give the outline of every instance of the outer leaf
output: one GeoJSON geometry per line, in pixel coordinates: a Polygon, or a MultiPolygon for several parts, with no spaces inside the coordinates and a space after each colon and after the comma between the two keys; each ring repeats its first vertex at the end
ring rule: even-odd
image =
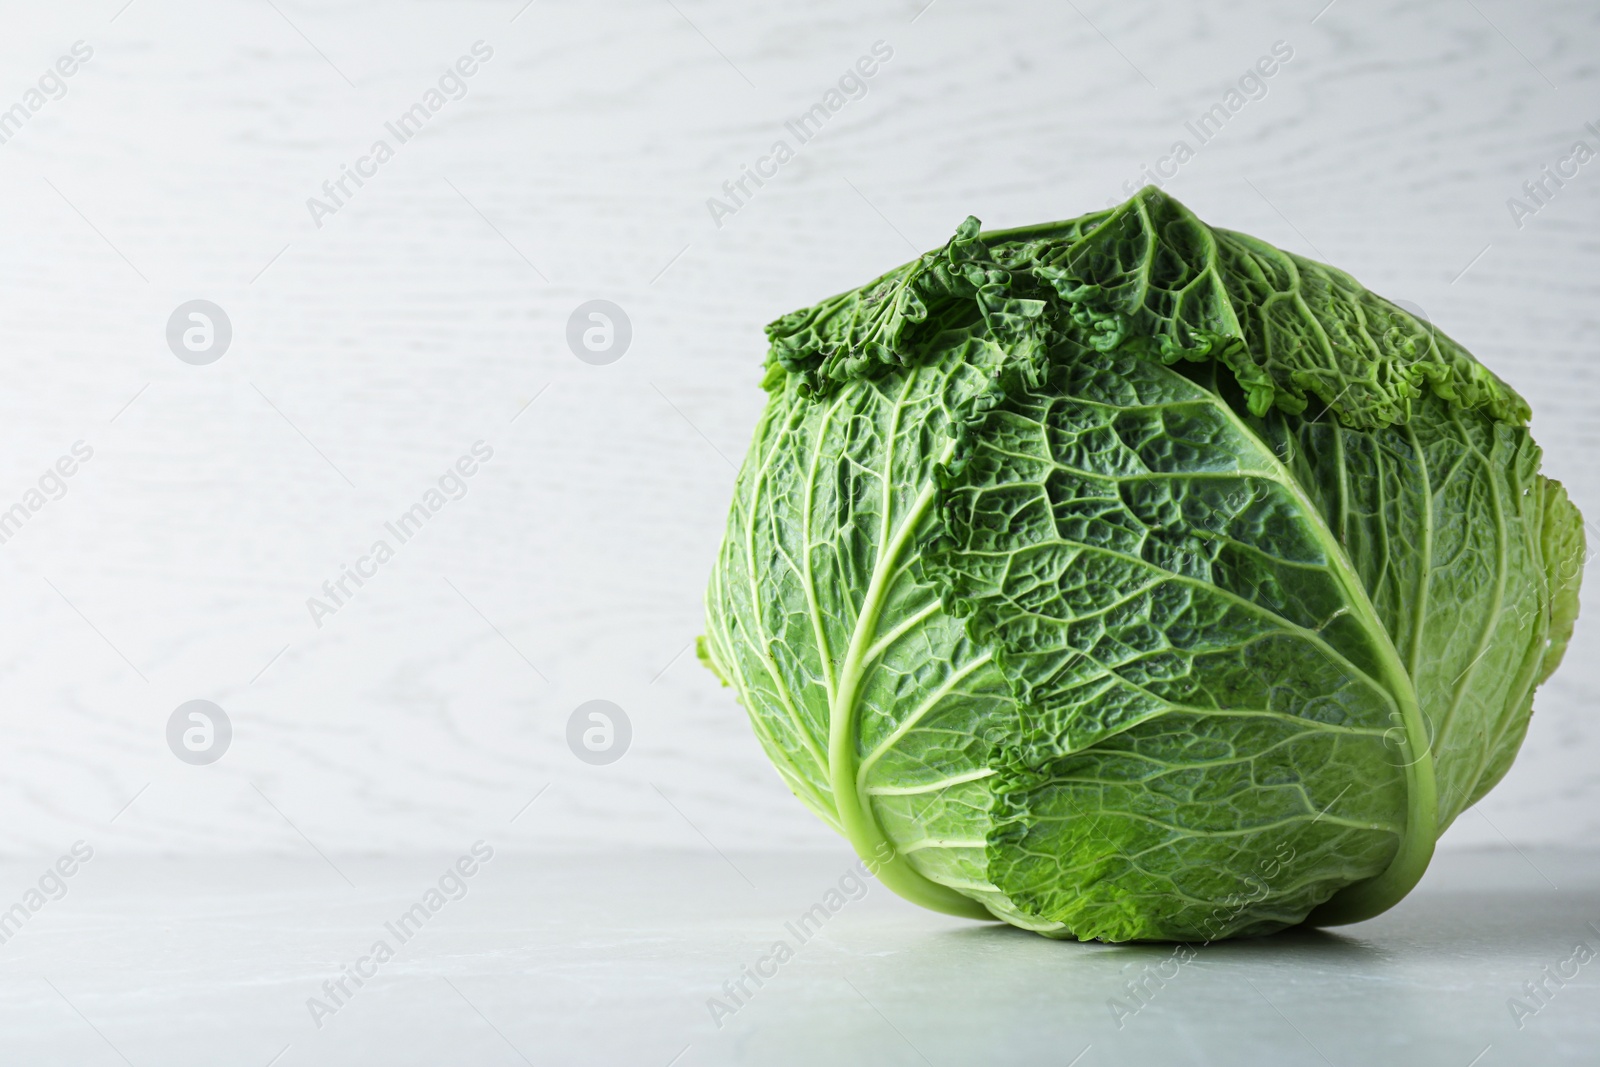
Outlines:
{"type": "Polygon", "coordinates": [[[960,405],[984,389],[985,377],[975,365],[956,360],[948,365],[851,383],[821,404],[807,400],[797,379],[774,395],[738,482],[736,499],[708,603],[707,652],[717,671],[739,689],[763,744],[798,796],[846,835],[895,890],[936,910],[986,917],[988,913],[965,893],[989,891],[965,853],[983,846],[985,814],[976,807],[944,819],[934,808],[961,809],[960,784],[987,774],[986,724],[1013,707],[990,654],[939,608],[937,591],[915,573],[919,542],[935,512],[935,465],[947,455],[956,437],[960,405]],[[883,819],[895,830],[895,844],[887,848],[883,819]]]}
{"type": "Polygon", "coordinates": [[[1066,344],[1054,352],[1049,380],[1017,391],[974,434],[974,453],[948,491],[950,547],[938,555],[938,573],[975,634],[993,647],[1024,711],[1004,744],[992,788],[1000,800],[988,844],[989,877],[1023,912],[1058,923],[1078,938],[1202,940],[1265,931],[1295,922],[1341,887],[1380,875],[1394,858],[1407,823],[1407,773],[1389,731],[1415,703],[1407,678],[1348,561],[1289,472],[1217,395],[1156,363],[1066,344]]]}

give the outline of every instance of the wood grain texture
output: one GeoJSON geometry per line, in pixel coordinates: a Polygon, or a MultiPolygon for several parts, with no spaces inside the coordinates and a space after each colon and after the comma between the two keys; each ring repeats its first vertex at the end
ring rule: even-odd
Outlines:
{"type": "MultiPolygon", "coordinates": [[[[95,455],[0,551],[0,852],[53,854],[78,837],[137,852],[454,849],[495,827],[527,845],[816,846],[830,837],[778,783],[734,702],[683,650],[701,625],[701,596],[739,460],[760,405],[761,324],[941,243],[968,212],[997,228],[1068,216],[1103,205],[1280,40],[1294,55],[1167,186],[1205,219],[1335,263],[1385,295],[1413,302],[1529,397],[1549,471],[1600,517],[1595,353],[1600,162],[1591,163],[1519,229],[1505,202],[1600,120],[1600,16],[1584,4],[1338,2],[1283,5],[907,2],[752,5],[702,2],[371,3],[207,5],[111,2],[9,12],[0,50],[0,110],[80,39],[95,55],[0,150],[0,510],[80,438],[95,455]],[[319,630],[305,604],[479,439],[495,458],[319,630]],[[894,56],[747,204],[716,226],[705,204],[880,39],[894,56]],[[495,51],[454,99],[319,228],[305,206],[479,39],[495,51]],[[172,709],[198,696],[224,705],[236,728],[231,751],[206,769],[174,760],[162,735],[172,709]],[[563,741],[569,712],[596,696],[618,702],[633,719],[633,750],[610,768],[580,764],[563,741]],[[234,323],[233,348],[212,366],[186,366],[167,350],[163,328],[174,306],[198,296],[220,303],[234,323]],[[565,348],[567,315],[595,296],[626,308],[635,340],[619,363],[589,367],[565,348]]],[[[1564,669],[1543,693],[1521,763],[1448,844],[1600,840],[1597,631],[1582,621],[1564,669]]]]}

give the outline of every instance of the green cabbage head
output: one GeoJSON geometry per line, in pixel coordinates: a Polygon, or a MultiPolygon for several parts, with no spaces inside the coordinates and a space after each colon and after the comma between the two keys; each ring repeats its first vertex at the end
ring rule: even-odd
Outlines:
{"type": "Polygon", "coordinates": [[[1535,688],[1558,666],[1574,624],[1585,545],[1581,517],[1559,484],[1541,475],[1526,402],[1450,338],[1337,270],[1202,222],[1173,199],[1149,187],[1118,208],[1059,223],[984,234],[970,217],[947,245],[862,286],[769,325],[768,400],[743,467],[710,588],[701,659],[736,691],[765,750],[794,794],[849,841],[890,889],[937,912],[1001,920],[1057,938],[1201,941],[1364,919],[1390,908],[1419,881],[1440,833],[1505,774],[1527,730],[1535,688]]]}

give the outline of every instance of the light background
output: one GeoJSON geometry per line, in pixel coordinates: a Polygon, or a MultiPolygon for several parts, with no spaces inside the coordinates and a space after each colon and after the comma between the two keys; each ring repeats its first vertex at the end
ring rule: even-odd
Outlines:
{"type": "MultiPolygon", "coordinates": [[[[95,55],[0,151],[0,509],[19,498],[80,438],[95,456],[0,552],[0,852],[54,855],[80,837],[111,853],[456,851],[490,833],[510,847],[810,847],[833,839],[779,784],[733,699],[687,653],[742,450],[761,405],[762,324],[941,244],[968,213],[1003,228],[1097,209],[1158,157],[1277,40],[1294,56],[1167,187],[1204,219],[1334,263],[1385,295],[1416,304],[1529,398],[1548,471],[1600,517],[1595,356],[1600,162],[1591,163],[1520,229],[1505,202],[1600,121],[1600,14],[1585,4],[1454,3],[1118,4],[851,2],[764,5],[652,0],[402,4],[110,1],[3,8],[0,110],[81,39],[95,55]],[[480,438],[495,456],[452,503],[319,630],[305,603],[480,438]],[[479,39],[495,51],[469,85],[320,229],[305,205],[479,39]],[[881,39],[894,57],[745,207],[715,226],[705,203],[881,39]],[[171,710],[195,697],[218,701],[233,718],[233,747],[210,768],[180,764],[163,740],[171,710]],[[563,740],[571,710],[592,697],[615,700],[633,720],[632,750],[609,768],[581,764],[563,740]],[[233,320],[233,347],[212,366],[186,366],[166,348],[166,318],[191,298],[215,300],[233,320]],[[633,345],[615,365],[588,366],[565,347],[567,316],[589,298],[615,300],[632,319],[633,345]]],[[[1442,845],[1600,842],[1599,629],[1584,619],[1562,670],[1541,692],[1526,749],[1509,777],[1442,845]]]]}

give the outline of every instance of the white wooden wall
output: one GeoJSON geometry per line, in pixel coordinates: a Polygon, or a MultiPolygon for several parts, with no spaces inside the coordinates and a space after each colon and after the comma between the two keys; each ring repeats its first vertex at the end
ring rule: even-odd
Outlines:
{"type": "MultiPolygon", "coordinates": [[[[1600,162],[1591,163],[1519,229],[1505,202],[1600,123],[1600,16],[1590,4],[1349,0],[1246,4],[934,0],[763,4],[654,0],[434,3],[101,1],[2,8],[0,110],[82,40],[94,54],[0,149],[0,511],[81,439],[94,455],[0,550],[0,852],[54,854],[79,836],[116,850],[159,852],[456,850],[478,837],[531,846],[796,846],[828,839],[769,769],[734,702],[687,654],[738,461],[759,408],[763,323],[941,243],[969,212],[998,227],[1068,217],[1100,206],[1157,159],[1277,41],[1293,55],[1167,186],[1206,219],[1336,263],[1384,294],[1417,304],[1529,397],[1548,468],[1600,519],[1597,376],[1600,162]],[[479,439],[495,453],[453,502],[319,630],[305,604],[479,439]],[[318,228],[305,202],[336,176],[480,39],[494,52],[452,100],[318,228]],[[881,40],[893,56],[749,202],[716,226],[705,204],[881,40]],[[592,697],[617,701],[634,723],[632,751],[610,767],[581,764],[564,743],[568,713],[592,697]],[[195,697],[217,701],[233,719],[232,748],[209,768],[179,763],[163,739],[171,710],[195,697]],[[194,297],[216,301],[233,321],[232,348],[208,367],[180,363],[165,344],[167,316],[194,297]],[[592,297],[624,307],[635,336],[622,360],[592,367],[566,350],[567,316],[592,297]]],[[[1523,758],[1502,787],[1449,837],[1450,844],[1600,841],[1600,628],[1585,618],[1563,670],[1543,692],[1523,758]]]]}

